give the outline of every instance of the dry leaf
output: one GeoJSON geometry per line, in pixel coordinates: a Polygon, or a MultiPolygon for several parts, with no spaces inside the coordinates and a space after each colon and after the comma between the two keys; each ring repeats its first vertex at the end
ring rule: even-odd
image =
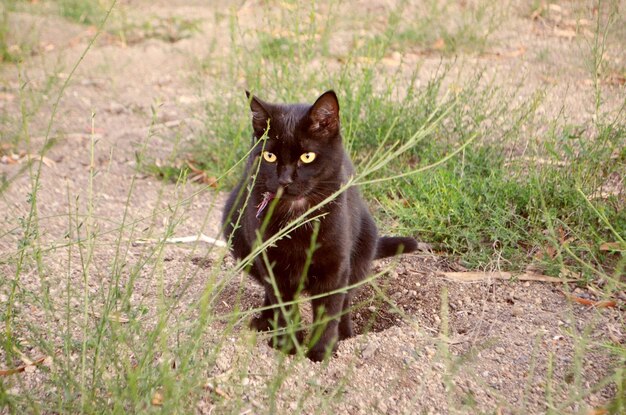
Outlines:
{"type": "Polygon", "coordinates": [[[610,85],[619,86],[626,84],[626,73],[622,74],[617,73],[613,73],[606,76],[606,77],[603,81],[603,83],[610,85]]]}
{"type": "Polygon", "coordinates": [[[192,160],[186,160],[187,165],[192,172],[189,176],[191,182],[198,182],[206,184],[213,188],[217,188],[217,178],[214,176],[207,176],[207,173],[194,165],[192,160]]]}
{"type": "Polygon", "coordinates": [[[557,252],[555,248],[550,245],[547,245],[543,250],[539,250],[535,255],[535,258],[539,259],[543,259],[545,255],[549,258],[554,259],[556,256],[557,252]]]}
{"type": "Polygon", "coordinates": [[[620,190],[616,189],[615,190],[607,191],[602,191],[596,192],[588,196],[589,200],[600,199],[607,199],[613,196],[618,196],[621,192],[620,190]]]}
{"type": "Polygon", "coordinates": [[[607,324],[607,334],[610,339],[616,344],[622,344],[625,338],[621,331],[614,325],[612,324],[607,324]]]}
{"type": "Polygon", "coordinates": [[[0,92],[0,101],[7,101],[11,102],[14,101],[15,97],[15,95],[10,93],[2,92],[0,92]]]}
{"type": "Polygon", "coordinates": [[[522,161],[527,162],[531,162],[535,164],[544,165],[557,166],[561,167],[568,166],[570,163],[566,161],[553,160],[537,157],[530,157],[527,156],[513,159],[505,162],[505,166],[511,165],[514,162],[522,161]]]}
{"type": "MultiPolygon", "coordinates": [[[[118,314],[110,314],[107,316],[107,320],[119,323],[128,323],[130,320],[127,318],[118,314]]],[[[97,318],[102,318],[102,314],[96,311],[91,311],[93,312],[88,313],[97,318]]]]}
{"type": "Polygon", "coordinates": [[[512,58],[521,56],[525,54],[527,49],[523,46],[520,47],[514,50],[502,53],[502,56],[512,58]]]}
{"type": "Polygon", "coordinates": [[[446,272],[440,273],[445,277],[450,280],[458,282],[468,282],[468,283],[484,281],[492,279],[510,280],[514,278],[521,281],[536,281],[543,282],[562,283],[574,281],[577,279],[566,279],[548,276],[540,274],[530,273],[518,274],[516,275],[509,272],[473,272],[446,272]]]}
{"type": "Polygon", "coordinates": [[[225,399],[229,399],[229,398],[228,394],[218,387],[209,382],[210,383],[205,384],[205,388],[213,392],[219,396],[225,399]]]}
{"type": "Polygon", "coordinates": [[[547,8],[552,12],[558,13],[562,13],[562,7],[556,4],[551,4],[553,3],[549,4],[548,4],[547,8]]]}
{"type": "Polygon", "coordinates": [[[576,36],[576,32],[572,30],[568,29],[559,29],[555,27],[554,30],[554,35],[558,37],[561,37],[569,39],[567,40],[571,40],[576,36]]]}
{"type": "Polygon", "coordinates": [[[45,361],[47,358],[46,356],[42,356],[32,361],[25,359],[21,359],[30,361],[28,363],[13,369],[0,370],[0,376],[8,376],[16,373],[25,372],[28,368],[29,372],[31,369],[45,361]]]}
{"type": "Polygon", "coordinates": [[[555,78],[543,75],[540,75],[540,78],[543,82],[554,85],[558,83],[558,80],[555,78]]]}
{"type": "Polygon", "coordinates": [[[42,163],[46,165],[48,167],[54,167],[56,164],[56,162],[48,158],[49,157],[42,156],[35,154],[27,154],[19,160],[22,162],[25,160],[31,160],[36,161],[41,158],[42,163]]]}
{"type": "Polygon", "coordinates": [[[35,154],[27,154],[21,151],[20,154],[12,153],[9,155],[3,155],[0,159],[0,163],[5,164],[15,164],[22,163],[26,161],[35,161],[35,162],[39,160],[48,167],[54,167],[57,163],[51,159],[47,157],[35,154]]]}
{"type": "Polygon", "coordinates": [[[16,164],[18,161],[13,158],[13,157],[5,155],[3,155],[0,159],[0,163],[5,164],[16,164]]]}
{"type": "Polygon", "coordinates": [[[602,251],[617,251],[619,252],[626,251],[626,245],[622,243],[618,242],[605,242],[600,245],[599,250],[602,251]]]}
{"type": "Polygon", "coordinates": [[[541,14],[544,10],[544,5],[540,5],[539,7],[532,12],[530,16],[531,20],[537,20],[541,15],[541,14]]]}
{"type": "Polygon", "coordinates": [[[596,408],[588,410],[587,415],[604,415],[608,414],[608,411],[606,409],[602,408],[596,408]]]}
{"type": "Polygon", "coordinates": [[[595,301],[568,294],[568,293],[563,292],[563,295],[570,300],[578,303],[584,305],[597,308],[613,308],[617,306],[616,302],[612,300],[607,300],[595,301]]]}
{"type": "Polygon", "coordinates": [[[191,160],[187,160],[186,163],[190,169],[193,173],[200,174],[204,173],[204,171],[200,169],[193,164],[191,160]]]}
{"type": "Polygon", "coordinates": [[[498,58],[515,58],[521,56],[525,54],[527,49],[523,46],[513,50],[501,52],[489,52],[481,54],[481,56],[485,57],[498,58]]]}
{"type": "Polygon", "coordinates": [[[162,406],[164,399],[162,394],[158,389],[154,394],[151,400],[151,404],[155,406],[162,406]]]}
{"type": "Polygon", "coordinates": [[[564,279],[568,278],[572,280],[577,280],[579,279],[579,275],[578,275],[569,269],[565,267],[561,268],[559,276],[559,277],[564,279]]]}
{"type": "Polygon", "coordinates": [[[442,334],[439,334],[438,338],[442,341],[448,344],[452,345],[461,344],[468,341],[470,340],[466,337],[462,336],[458,336],[452,339],[442,334]]]}
{"type": "MultiPolygon", "coordinates": [[[[376,62],[375,61],[373,58],[365,56],[358,56],[357,55],[356,60],[358,63],[368,64],[372,64],[376,62]]],[[[245,78],[242,78],[242,80],[245,80],[245,78]]]]}
{"type": "Polygon", "coordinates": [[[438,38],[432,45],[432,49],[437,50],[441,50],[445,49],[446,46],[445,41],[443,38],[438,38]]]}

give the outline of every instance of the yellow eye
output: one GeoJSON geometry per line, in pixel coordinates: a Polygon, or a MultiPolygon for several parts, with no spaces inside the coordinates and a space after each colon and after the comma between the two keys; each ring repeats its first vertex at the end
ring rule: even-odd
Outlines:
{"type": "Polygon", "coordinates": [[[263,151],[263,156],[264,160],[270,163],[274,163],[277,159],[277,157],[276,155],[272,153],[267,151],[263,151]]]}
{"type": "Polygon", "coordinates": [[[310,163],[315,160],[316,156],[317,155],[313,152],[306,152],[308,153],[304,153],[300,156],[300,160],[304,163],[310,163]]]}

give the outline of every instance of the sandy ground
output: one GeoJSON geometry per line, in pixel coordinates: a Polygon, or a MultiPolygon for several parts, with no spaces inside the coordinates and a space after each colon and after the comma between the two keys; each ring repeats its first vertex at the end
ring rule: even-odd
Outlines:
{"type": "MultiPolygon", "coordinates": [[[[585,407],[602,406],[616,394],[614,385],[595,386],[614,370],[616,363],[602,345],[625,341],[624,314],[619,308],[594,309],[568,301],[563,290],[594,299],[595,294],[571,285],[493,280],[467,284],[445,280],[440,272],[459,269],[445,259],[425,253],[405,256],[396,263],[379,262],[375,269],[391,268],[380,281],[398,309],[368,300],[371,289],[364,289],[359,297],[365,304],[355,317],[360,335],[341,343],[337,356],[325,365],[287,359],[291,372],[277,394],[276,411],[289,414],[296,410],[341,413],[546,413],[546,390],[553,386],[552,400],[566,412],[585,413],[585,407]],[[565,405],[583,391],[585,404],[565,405]],[[588,339],[583,346],[578,340],[583,331],[588,339]]],[[[43,165],[38,197],[41,241],[48,249],[43,257],[48,280],[41,279],[33,263],[20,281],[26,291],[38,292],[47,283],[52,298],[60,297],[67,281],[84,288],[79,255],[61,247],[71,224],[69,212],[88,210],[92,112],[95,136],[94,221],[89,224],[98,234],[87,287],[95,299],[116,272],[125,282],[128,274],[115,259],[119,225],[127,224],[121,241],[127,267],[140,265],[143,249],[129,243],[136,238],[160,235],[174,221],[176,235],[216,234],[224,195],[197,184],[165,184],[151,176],[137,172],[135,155],[146,142],[148,156],[167,157],[177,136],[190,141],[202,128],[202,101],[217,98],[200,94],[191,81],[197,64],[194,59],[209,52],[204,33],[215,33],[213,11],[198,2],[132,1],[128,8],[138,10],[149,5],[152,15],[201,18],[201,33],[173,43],[151,38],[127,46],[103,36],[86,56],[64,94],[52,129],[57,141],[48,153],[49,165],[43,165]],[[186,200],[171,214],[172,200],[186,200]],[[152,108],[158,109],[153,122],[152,108]]],[[[541,110],[547,114],[566,106],[571,122],[588,122],[593,115],[593,88],[580,58],[582,35],[563,26],[564,12],[559,23],[552,18],[533,20],[519,8],[493,36],[495,46],[485,55],[463,57],[467,65],[483,65],[505,87],[525,78],[520,100],[542,87],[548,94],[541,110]]],[[[236,326],[210,374],[212,385],[197,406],[198,413],[211,413],[215,406],[243,413],[267,413],[265,379],[278,371],[276,352],[242,326],[236,326]],[[243,407],[229,406],[228,398],[240,395],[243,407]]],[[[91,29],[59,18],[17,14],[11,18],[17,30],[35,30],[44,49],[24,62],[24,70],[33,89],[43,91],[48,76],[58,76],[62,82],[94,33],[91,29]]],[[[178,292],[182,279],[189,288],[176,306],[183,312],[197,302],[205,284],[203,272],[221,256],[203,246],[194,249],[169,246],[162,251],[165,266],[160,274],[140,272],[131,303],[153,309],[159,305],[159,280],[166,295],[178,292]]],[[[27,216],[32,185],[29,174],[16,174],[24,164],[2,163],[0,172],[16,179],[2,196],[2,226],[1,253],[13,252],[22,235],[17,218],[27,216]]],[[[6,64],[2,69],[1,109],[15,116],[19,113],[19,84],[16,68],[6,64]]],[[[441,60],[439,55],[417,50],[402,57],[388,56],[388,66],[421,64],[424,81],[441,60]]],[[[31,118],[32,149],[41,144],[55,94],[44,96],[41,107],[31,118]]],[[[21,374],[23,382],[7,382],[9,391],[38,390],[47,395],[45,377],[39,369],[21,374]]],[[[618,78],[603,85],[608,110],[616,110],[624,96],[624,85],[618,78]]],[[[54,323],[35,302],[17,306],[21,312],[28,311],[27,320],[41,327],[54,323]]],[[[251,283],[243,285],[242,309],[260,306],[263,292],[251,283]]],[[[231,312],[241,287],[235,280],[222,292],[220,311],[231,312]]],[[[241,21],[251,26],[258,2],[246,2],[241,10],[241,21]]],[[[15,274],[15,263],[0,260],[3,279],[15,274]]],[[[369,13],[388,6],[386,2],[376,2],[369,13]]],[[[221,265],[224,270],[235,265],[228,256],[221,265]]],[[[616,52],[612,59],[624,64],[616,52]]]]}

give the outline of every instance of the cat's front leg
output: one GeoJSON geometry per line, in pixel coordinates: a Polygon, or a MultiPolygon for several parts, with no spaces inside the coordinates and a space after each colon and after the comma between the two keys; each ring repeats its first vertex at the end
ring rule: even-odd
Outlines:
{"type": "Polygon", "coordinates": [[[354,336],[353,322],[352,322],[350,306],[353,295],[353,289],[345,294],[343,303],[341,316],[339,324],[338,329],[339,340],[343,340],[354,336]]]}
{"type": "Polygon", "coordinates": [[[250,323],[250,328],[260,331],[266,331],[275,330],[268,343],[272,347],[291,354],[295,353],[297,349],[295,343],[302,344],[304,336],[300,324],[300,316],[298,306],[293,304],[283,304],[293,301],[293,296],[287,295],[283,298],[279,300],[274,293],[273,287],[267,283],[265,290],[265,295],[263,309],[260,315],[253,317],[250,323]]]}
{"type": "Polygon", "coordinates": [[[314,327],[312,335],[313,341],[319,336],[316,342],[312,345],[307,353],[307,357],[313,361],[321,361],[328,356],[335,352],[339,338],[338,328],[341,313],[343,307],[345,294],[339,293],[311,300],[314,313],[314,327]],[[321,331],[321,336],[318,332],[321,331]]]}
{"type": "Polygon", "coordinates": [[[259,315],[253,317],[249,324],[250,328],[257,331],[267,331],[271,330],[272,326],[272,321],[275,320],[275,309],[271,307],[277,302],[273,302],[272,300],[266,291],[262,308],[263,308],[259,315]]]}

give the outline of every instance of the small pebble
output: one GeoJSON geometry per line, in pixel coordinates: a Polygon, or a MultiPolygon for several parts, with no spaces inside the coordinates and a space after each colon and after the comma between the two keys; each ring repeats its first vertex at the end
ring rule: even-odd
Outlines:
{"type": "Polygon", "coordinates": [[[117,102],[111,102],[107,110],[111,113],[114,114],[120,114],[124,112],[125,111],[125,107],[121,104],[117,102]]]}
{"type": "Polygon", "coordinates": [[[361,351],[361,357],[364,359],[368,359],[374,355],[378,348],[378,346],[370,341],[361,351]]]}

